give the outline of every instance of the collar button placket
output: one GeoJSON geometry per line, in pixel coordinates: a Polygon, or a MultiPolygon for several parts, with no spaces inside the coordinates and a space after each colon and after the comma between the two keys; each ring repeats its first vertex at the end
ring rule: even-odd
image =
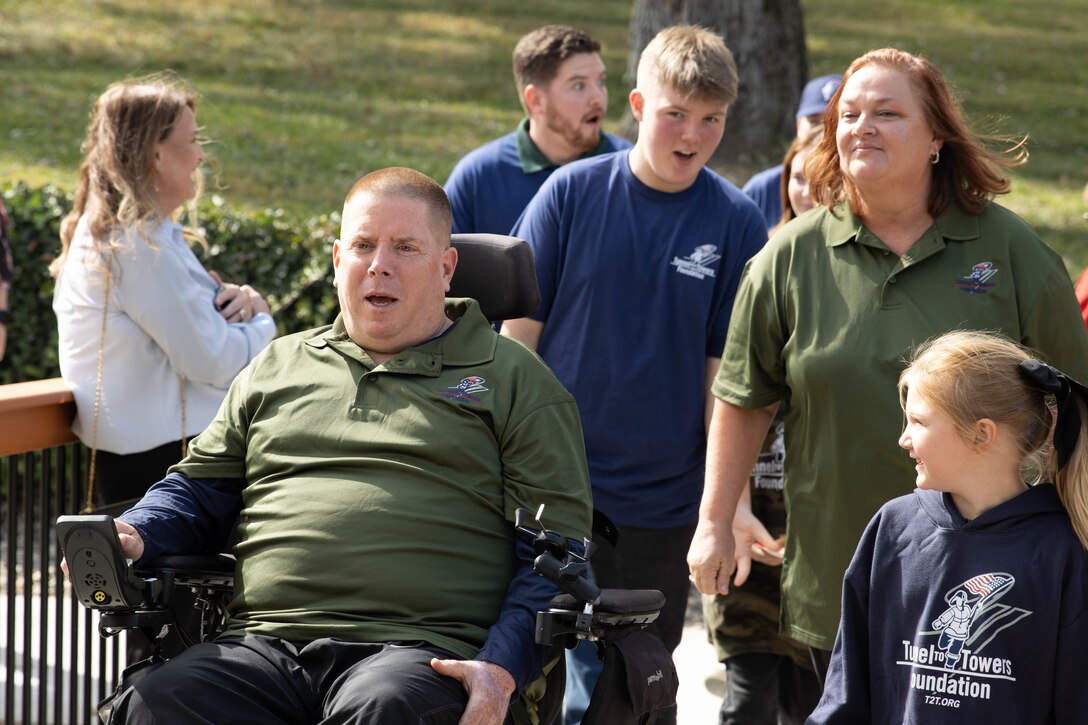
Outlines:
{"type": "Polygon", "coordinates": [[[353,407],[357,411],[365,413],[376,408],[376,404],[380,391],[379,373],[372,370],[365,373],[360,379],[358,385],[353,407]]]}
{"type": "Polygon", "coordinates": [[[897,258],[885,278],[885,282],[881,287],[880,298],[881,296],[880,304],[882,309],[898,307],[902,304],[897,298],[898,290],[899,277],[909,265],[909,258],[904,256],[897,258]]]}

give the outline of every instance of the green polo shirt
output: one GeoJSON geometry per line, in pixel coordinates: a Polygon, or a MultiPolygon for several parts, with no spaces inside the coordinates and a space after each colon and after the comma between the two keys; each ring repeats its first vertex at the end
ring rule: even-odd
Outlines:
{"type": "Polygon", "coordinates": [[[846,208],[814,210],[784,227],[750,262],[738,291],[722,362],[712,390],[721,399],[749,410],[787,400],[785,482],[788,523],[783,581],[782,620],[784,632],[808,645],[831,650],[839,621],[842,578],[864,527],[883,503],[914,488],[915,473],[909,457],[897,444],[903,422],[896,386],[905,359],[916,344],[955,328],[999,331],[1044,353],[1059,369],[1088,381],[1088,338],[1064,263],[1018,216],[993,203],[979,217],[949,209],[901,258],[895,255],[846,208]]]}
{"type": "MultiPolygon", "coordinates": [[[[529,134],[530,118],[524,118],[518,125],[515,132],[515,143],[520,163],[525,174],[532,174],[546,169],[559,167],[543,154],[532,140],[529,134]]],[[[606,134],[602,132],[597,147],[579,157],[586,158],[602,154],[614,150],[609,142],[606,134]]]]}
{"type": "Polygon", "coordinates": [[[474,657],[498,615],[515,568],[513,519],[515,510],[546,505],[544,522],[552,528],[576,540],[590,532],[591,503],[581,429],[574,400],[535,355],[511,340],[497,336],[472,300],[449,300],[446,314],[459,322],[445,335],[408,349],[379,366],[348,337],[341,318],[330,327],[277,339],[239,375],[214,421],[191,445],[188,459],[176,469],[193,478],[245,478],[235,594],[227,635],[262,634],[299,642],[325,637],[364,642],[425,641],[467,658],[474,657]]]}

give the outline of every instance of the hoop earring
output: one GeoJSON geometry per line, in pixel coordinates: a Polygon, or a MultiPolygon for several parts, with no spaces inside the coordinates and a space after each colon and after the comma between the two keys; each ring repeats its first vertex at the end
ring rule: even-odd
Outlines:
{"type": "Polygon", "coordinates": [[[940,149],[936,149],[930,159],[930,164],[935,165],[940,161],[940,149]]]}

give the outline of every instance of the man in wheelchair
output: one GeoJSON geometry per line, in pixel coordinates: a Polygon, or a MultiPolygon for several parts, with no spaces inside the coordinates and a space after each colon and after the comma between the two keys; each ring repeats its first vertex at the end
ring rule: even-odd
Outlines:
{"type": "Polygon", "coordinates": [[[532,572],[533,544],[514,535],[514,510],[546,504],[550,523],[568,539],[580,541],[590,533],[591,504],[581,428],[574,401],[537,357],[515,342],[497,336],[472,299],[445,299],[458,256],[450,245],[451,211],[441,185],[410,169],[384,169],[360,178],[345,199],[341,234],[332,251],[341,313],[332,326],[277,339],[238,376],[214,422],[191,444],[188,456],[117,522],[123,551],[138,564],[168,554],[220,551],[238,520],[234,598],[225,630],[215,641],[196,645],[139,680],[117,700],[112,722],[172,722],[500,723],[516,693],[538,676],[548,650],[534,643],[534,616],[560,590],[532,572]]]}

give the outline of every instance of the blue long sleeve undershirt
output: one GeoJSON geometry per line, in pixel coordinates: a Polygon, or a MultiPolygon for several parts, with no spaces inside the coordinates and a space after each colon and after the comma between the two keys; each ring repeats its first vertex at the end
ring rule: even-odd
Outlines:
{"type": "MultiPolygon", "coordinates": [[[[144,564],[165,555],[220,552],[224,549],[230,533],[241,510],[244,479],[192,479],[180,473],[172,473],[151,487],[142,500],[120,518],[137,528],[144,543],[144,553],[136,564],[144,564]]],[[[534,644],[535,612],[546,607],[561,591],[556,585],[535,573],[532,567],[535,556],[531,543],[517,536],[515,546],[518,567],[507,590],[499,617],[489,629],[485,641],[475,659],[495,663],[510,672],[519,691],[538,677],[551,648],[534,644]]],[[[581,554],[582,543],[570,541],[572,548],[581,554]]]]}

